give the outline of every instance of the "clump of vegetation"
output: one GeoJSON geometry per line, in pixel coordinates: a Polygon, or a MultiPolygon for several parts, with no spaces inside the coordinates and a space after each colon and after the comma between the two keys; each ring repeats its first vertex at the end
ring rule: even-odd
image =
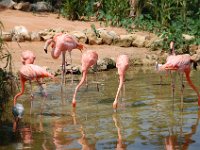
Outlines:
{"type": "Polygon", "coordinates": [[[162,49],[167,50],[169,47],[169,42],[172,40],[176,41],[177,48],[183,48],[190,44],[194,44],[199,45],[200,43],[200,4],[198,0],[191,1],[187,0],[133,0],[135,1],[129,0],[130,1],[124,0],[63,0],[62,14],[72,20],[76,19],[80,19],[81,16],[91,17],[92,16],[96,17],[97,20],[105,22],[107,26],[108,25],[116,26],[125,28],[129,31],[131,31],[135,28],[147,31],[152,32],[163,38],[163,45],[162,49]],[[187,41],[183,38],[182,34],[188,34],[195,37],[193,40],[187,41]],[[132,2],[135,5],[131,5],[132,2]]]}
{"type": "Polygon", "coordinates": [[[0,119],[5,107],[5,105],[13,94],[14,93],[15,85],[13,81],[13,77],[14,78],[12,74],[12,66],[11,62],[12,58],[11,55],[4,45],[2,38],[2,31],[3,25],[0,21],[0,60],[2,64],[6,64],[2,67],[0,67],[0,119]]]}

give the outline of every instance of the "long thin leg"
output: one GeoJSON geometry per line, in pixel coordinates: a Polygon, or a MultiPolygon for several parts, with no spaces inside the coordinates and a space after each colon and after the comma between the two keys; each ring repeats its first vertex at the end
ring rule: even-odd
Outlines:
{"type": "Polygon", "coordinates": [[[62,52],[62,85],[65,84],[66,84],[66,77],[65,79],[66,71],[65,58],[65,52],[62,52]]]}
{"type": "Polygon", "coordinates": [[[31,93],[31,99],[33,99],[34,95],[33,97],[32,88],[32,84],[31,80],[29,80],[31,93]]]}

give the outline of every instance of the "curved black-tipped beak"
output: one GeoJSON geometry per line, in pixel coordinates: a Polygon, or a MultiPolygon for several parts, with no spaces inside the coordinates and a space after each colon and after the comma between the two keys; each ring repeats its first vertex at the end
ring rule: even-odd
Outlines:
{"type": "Polygon", "coordinates": [[[47,49],[44,49],[45,53],[47,53],[47,49]]]}

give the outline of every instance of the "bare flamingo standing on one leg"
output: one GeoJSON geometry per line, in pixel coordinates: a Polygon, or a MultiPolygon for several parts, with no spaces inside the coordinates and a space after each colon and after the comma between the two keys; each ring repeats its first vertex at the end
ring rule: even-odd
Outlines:
{"type": "Polygon", "coordinates": [[[87,52],[83,53],[81,63],[82,61],[82,78],[78,85],[76,86],[75,91],[73,97],[72,104],[74,108],[76,105],[76,98],[77,92],[81,86],[84,82],[87,76],[88,69],[97,63],[98,58],[98,54],[94,51],[88,50],[90,51],[85,51],[87,52]]]}
{"type": "Polygon", "coordinates": [[[82,44],[78,43],[76,39],[72,35],[62,34],[64,33],[60,33],[56,35],[53,38],[46,41],[44,46],[44,50],[47,54],[47,49],[50,44],[52,44],[52,50],[51,54],[52,58],[57,59],[61,54],[62,52],[62,83],[65,82],[64,76],[66,72],[66,67],[65,69],[66,64],[65,56],[67,50],[70,54],[70,59],[71,57],[71,52],[72,50],[77,48],[78,49],[82,52],[82,51],[84,47],[82,44]]]}
{"type": "MultiPolygon", "coordinates": [[[[177,72],[181,73],[185,73],[187,81],[188,81],[188,83],[197,94],[198,98],[198,105],[200,108],[200,95],[198,89],[195,87],[190,78],[191,66],[192,61],[194,64],[194,61],[192,60],[190,55],[188,54],[184,54],[182,55],[171,56],[167,58],[167,62],[160,68],[162,70],[163,69],[172,71],[171,70],[179,71],[177,72]]],[[[182,82],[182,87],[183,85],[183,81],[182,82]]],[[[182,81],[183,79],[183,78],[181,79],[182,81]]]]}
{"type": "Polygon", "coordinates": [[[129,66],[129,57],[126,55],[119,55],[116,62],[116,67],[118,68],[119,80],[119,85],[117,93],[115,99],[113,103],[113,109],[117,109],[118,100],[119,94],[124,83],[125,78],[125,74],[129,66]]]}

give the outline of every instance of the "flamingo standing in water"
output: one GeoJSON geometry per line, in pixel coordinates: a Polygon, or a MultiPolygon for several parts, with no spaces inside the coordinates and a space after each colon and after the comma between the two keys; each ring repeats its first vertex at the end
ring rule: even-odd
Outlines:
{"type": "MultiPolygon", "coordinates": [[[[161,70],[178,71],[182,76],[181,80],[182,84],[182,89],[184,88],[183,81],[183,73],[185,73],[186,79],[188,83],[191,87],[197,94],[198,98],[198,105],[200,108],[200,95],[198,90],[194,85],[191,80],[190,76],[191,68],[191,64],[194,63],[194,67],[196,67],[195,65],[196,63],[192,60],[190,55],[188,54],[184,54],[180,55],[172,55],[167,58],[167,62],[161,67],[160,68],[161,70]]],[[[182,91],[183,93],[183,90],[182,91]]]]}
{"type": "MultiPolygon", "coordinates": [[[[25,51],[23,51],[21,55],[21,61],[23,65],[30,64],[34,64],[34,62],[36,58],[35,54],[31,51],[27,50],[25,51]]],[[[43,86],[43,85],[42,81],[38,80],[37,81],[37,82],[40,87],[42,92],[45,88],[43,86]]],[[[31,97],[33,97],[32,90],[32,85],[31,80],[29,80],[31,87],[31,97]]],[[[45,96],[47,96],[47,94],[45,91],[45,96]]]]}
{"type": "Polygon", "coordinates": [[[119,80],[119,85],[115,99],[113,103],[113,109],[117,109],[118,100],[119,94],[124,83],[125,78],[125,74],[129,66],[129,57],[126,55],[120,55],[117,57],[116,66],[118,68],[119,80]]]}
{"type": "Polygon", "coordinates": [[[15,131],[20,118],[22,118],[24,110],[24,109],[23,105],[16,103],[18,98],[24,93],[25,89],[25,83],[28,79],[29,81],[35,79],[37,80],[41,78],[48,77],[54,78],[54,76],[48,72],[43,68],[39,66],[31,64],[27,64],[22,66],[19,72],[20,74],[21,90],[20,92],[15,95],[13,103],[13,107],[12,111],[14,116],[13,131],[15,131]]]}
{"type": "MultiPolygon", "coordinates": [[[[160,86],[162,83],[163,76],[162,78],[163,75],[168,73],[168,71],[160,69],[161,68],[163,64],[159,64],[156,60],[155,67],[155,69],[158,74],[160,75],[160,86]]],[[[174,45],[174,41],[171,41],[170,43],[170,47],[169,51],[170,49],[169,55],[167,59],[171,56],[175,56],[176,55],[175,52],[174,45]]]]}
{"type": "Polygon", "coordinates": [[[15,106],[17,99],[17,98],[23,94],[25,89],[25,82],[28,80],[35,80],[33,79],[39,80],[41,78],[49,77],[54,78],[54,76],[48,72],[43,68],[39,66],[31,64],[27,64],[22,66],[19,72],[20,76],[21,87],[21,91],[17,94],[15,95],[14,100],[14,106],[15,106]]]}
{"type": "Polygon", "coordinates": [[[89,50],[90,51],[85,51],[87,52],[83,53],[81,63],[82,61],[82,78],[78,85],[76,86],[75,91],[73,97],[72,103],[73,107],[76,107],[76,98],[77,92],[81,86],[84,82],[87,77],[87,75],[88,69],[96,64],[98,59],[98,55],[95,51],[89,50]]]}
{"type": "MultiPolygon", "coordinates": [[[[66,72],[66,62],[65,57],[66,51],[68,51],[70,55],[70,59],[71,57],[71,51],[74,49],[78,49],[82,52],[83,48],[84,50],[84,45],[83,45],[80,43],[71,35],[66,34],[62,33],[57,33],[53,38],[46,41],[44,46],[44,50],[47,54],[47,49],[50,44],[51,44],[52,50],[51,55],[53,59],[58,59],[62,52],[62,83],[65,82],[65,76],[64,76],[66,72]]],[[[71,62],[72,64],[72,60],[71,58],[71,62]]]]}

